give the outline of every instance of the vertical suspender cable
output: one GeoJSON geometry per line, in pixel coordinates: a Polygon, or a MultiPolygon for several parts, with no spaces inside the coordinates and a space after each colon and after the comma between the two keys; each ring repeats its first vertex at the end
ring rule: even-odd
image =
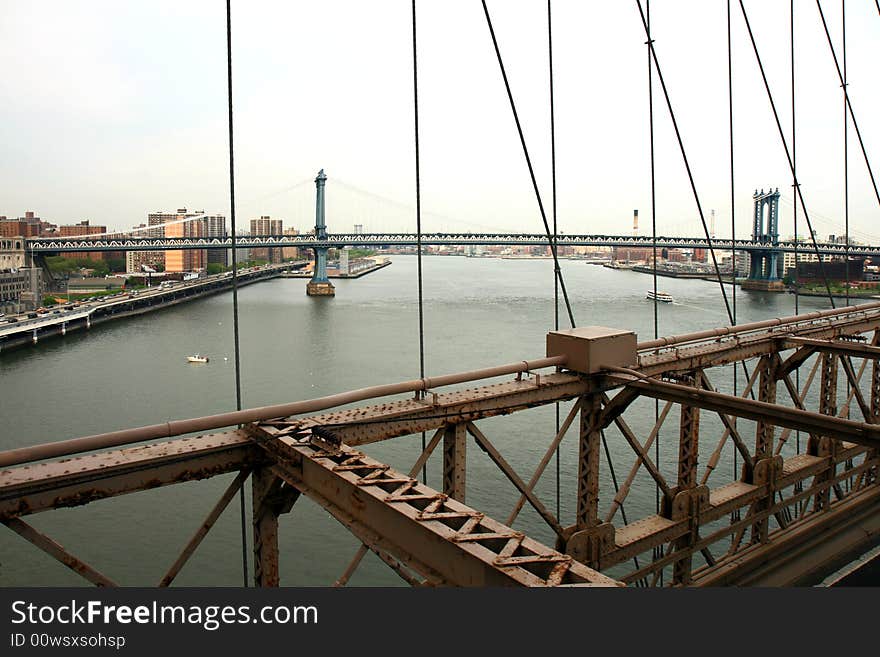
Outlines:
{"type": "MultiPolygon", "coordinates": [[[[653,264],[652,273],[654,297],[653,302],[653,317],[654,339],[659,338],[659,326],[657,293],[658,289],[657,270],[657,240],[656,207],[655,145],[654,135],[653,98],[653,63],[651,52],[653,41],[651,33],[651,27],[650,0],[646,0],[646,15],[647,29],[646,40],[648,65],[648,92],[650,160],[651,194],[652,255],[653,264]]],[[[660,452],[660,435],[658,429],[658,435],[654,445],[656,467],[661,469],[660,452]]],[[[655,512],[659,515],[661,511],[660,489],[655,484],[655,512]]],[[[652,556],[655,561],[663,556],[663,546],[656,546],[652,556]]],[[[654,399],[655,425],[659,420],[659,400],[654,399]]],[[[659,579],[661,586],[663,582],[663,569],[659,574],[659,579]]]]}
{"type": "MultiPolygon", "coordinates": [[[[845,290],[846,306],[850,306],[850,268],[849,209],[848,180],[848,124],[846,92],[847,82],[846,31],[845,0],[841,0],[842,38],[842,53],[843,75],[841,86],[843,93],[843,155],[845,226],[845,290]]],[[[847,389],[848,399],[851,388],[850,382],[847,377],[847,389]]]]}
{"type": "MultiPolygon", "coordinates": [[[[792,132],[792,188],[796,189],[797,184],[796,169],[796,144],[795,79],[794,21],[794,0],[790,0],[790,51],[791,73],[791,110],[792,132]]],[[[794,244],[794,305],[795,315],[799,314],[799,288],[798,284],[799,278],[798,233],[797,195],[795,194],[793,200],[794,244]]],[[[796,382],[796,389],[800,391],[800,368],[796,368],[795,372],[796,382]]],[[[796,431],[796,445],[797,453],[800,454],[800,431],[796,431]]]]}
{"type": "Polygon", "coordinates": [[[864,143],[853,108],[846,90],[846,86],[836,54],[821,4],[819,0],[817,0],[817,7],[826,37],[827,42],[835,64],[836,71],[844,93],[844,97],[853,125],[871,182],[875,197],[880,205],[880,191],[877,184],[864,143]]]}
{"type": "MultiPolygon", "coordinates": [[[[714,246],[706,223],[701,204],[692,172],[675,115],[658,60],[655,48],[648,37],[649,49],[663,93],[686,171],[695,201],[709,249],[717,279],[719,284],[728,317],[732,320],[732,313],[726,291],[721,277],[714,246]]],[[[646,36],[649,34],[646,17],[640,0],[635,0],[646,36]]]]}
{"type": "Polygon", "coordinates": [[[653,267],[652,272],[654,299],[653,308],[654,339],[658,339],[659,335],[658,304],[657,297],[658,288],[657,269],[657,237],[656,214],[655,171],[653,102],[653,68],[650,49],[652,44],[650,21],[650,0],[646,0],[647,35],[648,81],[649,136],[650,148],[651,201],[652,243],[652,253],[653,267]]]}
{"type": "MultiPolygon", "coordinates": [[[[417,255],[418,312],[419,332],[419,377],[425,379],[424,336],[423,288],[422,259],[420,185],[419,119],[418,106],[417,46],[416,15],[416,1],[412,0],[412,29],[413,75],[414,128],[415,168],[416,203],[417,255]]],[[[422,453],[426,447],[426,437],[424,431],[421,435],[422,453]]],[[[426,472],[427,464],[422,467],[422,481],[426,484],[426,472]]]]}
{"type": "Polygon", "coordinates": [[[559,267],[556,244],[551,232],[527,147],[503,62],[486,2],[482,0],[482,4],[499,66],[516,126],[538,205],[547,238],[551,245],[551,252],[554,262],[554,270],[562,292],[571,327],[575,328],[575,322],[563,276],[559,267]]]}
{"type": "Polygon", "coordinates": [[[850,295],[849,288],[850,282],[849,259],[850,246],[849,241],[849,219],[848,186],[848,122],[846,98],[847,77],[846,32],[845,0],[841,0],[842,24],[842,52],[843,78],[841,86],[844,91],[843,110],[844,129],[843,134],[844,158],[843,166],[844,178],[845,231],[845,287],[846,305],[850,306],[850,295]]]}
{"type": "MultiPolygon", "coordinates": [[[[555,131],[555,116],[553,70],[552,21],[551,0],[547,0],[548,48],[550,119],[552,192],[553,241],[556,244],[558,235],[557,212],[556,166],[555,131]]],[[[560,449],[557,445],[555,457],[556,493],[556,518],[560,517],[561,500],[560,485],[560,449]]],[[[559,280],[558,273],[554,267],[554,329],[559,331],[559,280]]],[[[560,412],[559,401],[555,405],[555,419],[556,435],[560,429],[560,412]]]]}
{"type": "MultiPolygon", "coordinates": [[[[735,243],[736,237],[735,210],[734,146],[733,115],[732,84],[732,48],[731,27],[730,0],[727,0],[727,39],[728,73],[729,156],[730,184],[731,227],[732,263],[732,287],[731,291],[732,311],[732,325],[736,325],[737,321],[736,312],[736,282],[737,268],[735,243]]],[[[736,449],[733,449],[733,478],[738,479],[738,454],[736,449]]],[[[737,397],[737,374],[736,367],[734,363],[733,372],[733,395],[737,397]]]]}
{"type": "MultiPolygon", "coordinates": [[[[649,141],[650,161],[651,193],[652,256],[653,266],[652,272],[654,296],[653,303],[653,327],[655,340],[659,337],[658,303],[657,296],[658,287],[657,272],[657,241],[655,155],[653,104],[653,66],[650,49],[650,43],[646,43],[647,47],[648,75],[649,141]]],[[[648,41],[652,42],[650,22],[650,0],[646,0],[647,36],[648,41]]],[[[655,513],[660,514],[660,489],[655,485],[655,513]]],[[[660,442],[659,437],[655,442],[655,462],[660,468],[660,442]]],[[[659,420],[659,400],[654,399],[655,423],[659,420]]]]}
{"type": "MultiPolygon", "coordinates": [[[[734,321],[731,307],[721,275],[713,242],[705,218],[696,185],[684,145],[683,140],[671,102],[670,96],[663,77],[656,50],[649,37],[648,41],[649,49],[672,124],[698,212],[703,230],[712,260],[716,278],[725,304],[726,312],[731,323],[734,321]]],[[[640,0],[636,0],[636,3],[645,34],[649,36],[647,20],[640,0]]],[[[745,361],[740,361],[747,378],[749,377],[748,368],[745,361]]]]}
{"type": "MultiPolygon", "coordinates": [[[[239,343],[237,261],[236,250],[236,228],[234,191],[233,120],[232,90],[231,17],[231,0],[227,0],[226,5],[228,95],[229,168],[230,180],[230,212],[232,237],[233,293],[234,358],[235,370],[236,410],[241,410],[240,356],[239,343]]],[[[248,587],[248,568],[246,542],[246,521],[244,484],[240,488],[240,505],[242,549],[243,587],[248,587]]]]}
{"type": "MultiPolygon", "coordinates": [[[[787,141],[784,135],[779,117],[764,69],[743,1],[739,0],[739,4],[761,75],[778,131],[792,175],[794,176],[794,167],[787,141]]],[[[797,197],[800,201],[811,237],[813,248],[818,261],[820,270],[822,274],[827,293],[832,309],[836,307],[823,261],[819,252],[817,241],[813,233],[812,226],[799,184],[796,181],[795,186],[797,197]]]]}
{"type": "MultiPolygon", "coordinates": [[[[505,69],[486,2],[482,0],[482,4],[487,23],[511,108],[537,200],[545,229],[545,233],[551,246],[551,251],[554,261],[554,270],[561,289],[572,328],[576,327],[570,303],[558,261],[556,243],[550,229],[523,133],[505,69]]],[[[602,439],[605,449],[609,467],[616,493],[618,489],[614,467],[609,455],[603,431],[602,439]]],[[[638,570],[638,560],[635,556],[636,567],[638,570]]],[[[626,512],[621,504],[621,513],[626,512]]]]}

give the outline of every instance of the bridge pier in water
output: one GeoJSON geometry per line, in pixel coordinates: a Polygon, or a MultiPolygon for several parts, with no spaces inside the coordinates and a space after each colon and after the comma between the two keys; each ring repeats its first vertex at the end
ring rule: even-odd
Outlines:
{"type": "MultiPolygon", "coordinates": [[[[315,256],[315,261],[312,279],[307,284],[305,293],[309,296],[335,296],[335,289],[327,276],[327,257],[328,247],[317,247],[313,249],[315,256]]],[[[316,186],[316,213],[315,236],[317,240],[327,240],[327,234],[325,220],[325,185],[327,177],[322,168],[315,180],[316,186]]]]}
{"type": "Polygon", "coordinates": [[[779,208],[779,192],[777,187],[775,192],[771,190],[765,193],[763,189],[754,193],[754,212],[752,237],[754,241],[765,243],[769,242],[772,246],[768,249],[752,251],[749,278],[743,282],[742,288],[748,290],[771,291],[784,291],[784,285],[780,270],[779,232],[778,228],[779,208]]]}

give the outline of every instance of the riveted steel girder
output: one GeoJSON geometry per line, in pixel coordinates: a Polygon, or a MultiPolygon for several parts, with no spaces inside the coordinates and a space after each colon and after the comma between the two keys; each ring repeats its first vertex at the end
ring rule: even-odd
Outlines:
{"type": "Polygon", "coordinates": [[[241,470],[267,462],[265,455],[240,430],[172,440],[161,443],[95,453],[67,459],[0,471],[0,519],[24,515],[61,507],[76,506],[114,496],[241,470]]]}
{"type": "Polygon", "coordinates": [[[406,566],[428,577],[442,576],[445,583],[460,586],[557,586],[561,585],[616,586],[616,581],[488,517],[345,445],[328,450],[281,435],[271,427],[250,426],[250,435],[276,462],[273,471],[340,519],[356,528],[358,536],[381,536],[382,548],[406,566]]]}

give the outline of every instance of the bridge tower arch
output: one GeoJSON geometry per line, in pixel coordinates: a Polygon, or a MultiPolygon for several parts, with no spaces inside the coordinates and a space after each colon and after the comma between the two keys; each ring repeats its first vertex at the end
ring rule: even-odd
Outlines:
{"type": "MultiPolygon", "coordinates": [[[[308,296],[335,296],[335,289],[327,276],[327,257],[328,247],[314,247],[315,260],[312,279],[307,283],[306,292],[308,296]]],[[[316,187],[316,213],[315,236],[316,240],[327,240],[325,217],[325,185],[327,177],[322,168],[315,179],[316,187]]]]}
{"type": "Polygon", "coordinates": [[[753,196],[754,205],[752,239],[757,242],[770,245],[767,249],[752,250],[749,277],[743,284],[743,289],[771,291],[780,291],[784,289],[780,274],[779,227],[779,202],[780,194],[778,188],[774,191],[772,188],[766,192],[756,190],[753,196]]]}

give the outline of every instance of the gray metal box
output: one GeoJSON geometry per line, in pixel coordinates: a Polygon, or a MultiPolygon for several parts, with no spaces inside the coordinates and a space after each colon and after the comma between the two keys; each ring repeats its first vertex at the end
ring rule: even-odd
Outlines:
{"type": "Polygon", "coordinates": [[[567,355],[568,359],[565,368],[587,374],[595,373],[605,366],[632,367],[637,363],[636,334],[631,331],[598,326],[585,326],[580,328],[552,331],[547,334],[547,356],[567,355]]]}

